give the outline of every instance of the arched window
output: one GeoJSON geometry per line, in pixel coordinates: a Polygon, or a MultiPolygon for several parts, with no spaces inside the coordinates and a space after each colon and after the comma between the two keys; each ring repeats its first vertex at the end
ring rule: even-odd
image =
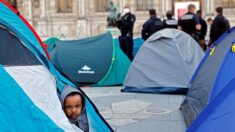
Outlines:
{"type": "Polygon", "coordinates": [[[61,13],[72,13],[72,10],[73,0],[58,0],[58,12],[61,13]]]}
{"type": "Polygon", "coordinates": [[[108,4],[109,0],[93,0],[95,1],[96,11],[99,12],[105,12],[106,11],[106,7],[108,4]]]}
{"type": "Polygon", "coordinates": [[[152,8],[153,8],[153,0],[136,0],[137,8],[136,7],[137,11],[143,11],[148,10],[152,8]]]}
{"type": "Polygon", "coordinates": [[[235,0],[222,0],[222,7],[227,8],[235,8],[235,0]]]}

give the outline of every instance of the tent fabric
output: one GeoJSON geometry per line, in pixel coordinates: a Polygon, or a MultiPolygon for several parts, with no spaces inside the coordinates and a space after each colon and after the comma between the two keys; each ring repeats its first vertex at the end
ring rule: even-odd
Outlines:
{"type": "Polygon", "coordinates": [[[199,63],[204,55],[203,51],[199,46],[197,42],[184,32],[173,29],[164,29],[152,35],[144,44],[138,52],[136,56],[129,69],[122,91],[129,92],[135,92],[158,93],[174,93],[179,94],[186,93],[188,89],[188,84],[191,78],[199,63]]]}
{"type": "Polygon", "coordinates": [[[2,25],[0,25],[0,35],[1,33],[0,40],[0,63],[4,65],[36,65],[40,64],[38,60],[34,57],[32,53],[25,49],[18,38],[11,33],[9,32],[11,31],[7,30],[6,26],[2,25]]]}
{"type": "MultiPolygon", "coordinates": [[[[138,38],[134,38],[133,41],[134,42],[133,47],[133,55],[135,56],[142,45],[143,45],[144,41],[141,37],[136,37],[138,38]]],[[[115,46],[116,46],[120,48],[119,40],[120,39],[116,38],[114,39],[113,39],[115,46]]]]}
{"type": "Polygon", "coordinates": [[[234,60],[235,55],[232,51],[232,46],[234,42],[235,28],[233,28],[229,31],[224,33],[215,43],[215,47],[209,50],[196,71],[192,80],[190,84],[190,88],[186,97],[184,101],[181,106],[182,113],[184,117],[185,121],[188,126],[188,131],[199,131],[218,132],[222,130],[230,132],[230,131],[234,131],[234,126],[229,124],[228,122],[234,122],[233,116],[235,106],[232,100],[234,95],[234,71],[235,73],[234,65],[235,67],[234,60]]]}
{"type": "Polygon", "coordinates": [[[1,122],[0,129],[2,131],[33,131],[37,132],[42,131],[48,132],[55,131],[62,132],[63,130],[59,127],[43,112],[34,104],[17,83],[8,73],[4,68],[4,67],[0,65],[0,88],[1,92],[0,107],[1,110],[0,115],[0,124],[1,122]]]}
{"type": "Polygon", "coordinates": [[[49,51],[51,51],[55,46],[55,42],[59,41],[61,40],[55,37],[50,37],[52,38],[49,38],[43,42],[46,44],[48,44],[47,49],[49,51]]]}
{"type": "Polygon", "coordinates": [[[62,110],[60,102],[58,101],[55,83],[53,87],[53,82],[52,77],[48,75],[50,73],[47,71],[43,69],[45,69],[33,54],[33,53],[29,51],[17,37],[5,27],[1,27],[0,30],[1,35],[0,46],[1,53],[0,64],[4,65],[7,72],[15,79],[17,83],[21,85],[22,88],[25,88],[24,91],[27,95],[30,95],[31,99],[35,104],[38,107],[58,125],[65,130],[71,131],[72,128],[68,120],[62,110]],[[48,101],[48,103],[41,103],[42,99],[44,101],[48,101]]]}
{"type": "Polygon", "coordinates": [[[48,71],[44,66],[40,65],[36,66],[17,66],[5,67],[5,69],[11,76],[19,85],[30,98],[37,107],[42,110],[45,114],[49,116],[52,121],[56,123],[59,127],[65,129],[63,130],[71,131],[72,129],[70,124],[67,118],[63,112],[61,104],[57,96],[56,83],[55,79],[48,71]]]}
{"type": "MultiPolygon", "coordinates": [[[[54,122],[52,118],[39,108],[39,104],[49,103],[44,100],[39,100],[37,105],[32,100],[26,93],[21,86],[22,84],[18,84],[4,68],[5,68],[10,69],[16,66],[24,66],[28,70],[30,70],[27,66],[18,63],[15,65],[4,65],[4,67],[0,67],[1,76],[0,77],[0,88],[2,91],[0,94],[1,98],[0,100],[1,116],[0,120],[1,124],[0,130],[2,131],[6,130],[19,131],[71,131],[68,129],[60,127],[62,126],[66,126],[65,124],[69,122],[64,122],[64,124],[59,124],[58,122],[54,122]],[[9,114],[6,108],[10,108],[9,109],[11,113],[9,114]],[[19,125],[23,123],[23,125],[19,125]]],[[[65,85],[70,85],[77,88],[83,93],[86,98],[86,108],[87,116],[89,124],[89,131],[94,132],[108,132],[113,131],[112,129],[100,114],[98,110],[92,102],[80,88],[75,85],[70,81],[59,73],[46,57],[46,55],[41,44],[41,41],[37,34],[32,30],[30,28],[21,15],[17,15],[17,11],[15,10],[12,11],[10,7],[4,1],[0,0],[0,24],[6,26],[7,30],[16,36],[21,43],[20,43],[24,48],[20,47],[24,50],[16,50],[16,52],[26,52],[25,48],[26,49],[31,52],[34,57],[29,57],[29,59],[36,59],[48,71],[49,76],[53,76],[56,80],[58,94],[60,93],[65,85]]],[[[0,58],[4,60],[9,54],[4,54],[2,58],[0,58]]],[[[59,100],[57,95],[53,98],[59,100]]],[[[55,115],[60,113],[49,113],[55,115]]],[[[4,61],[0,61],[0,65],[3,65],[2,62],[4,61]]],[[[16,53],[21,55],[24,53],[16,53]]],[[[3,44],[9,44],[8,42],[3,44]]],[[[0,48],[6,48],[6,46],[0,48]]],[[[8,46],[12,48],[14,47],[8,46]]],[[[33,68],[31,71],[33,72],[33,68]]]]}
{"type": "Polygon", "coordinates": [[[84,39],[72,41],[60,41],[56,42],[56,46],[55,49],[56,51],[55,56],[52,56],[52,63],[66,75],[71,78],[74,82],[78,83],[92,83],[90,84],[96,83],[103,78],[109,69],[110,65],[112,61],[113,47],[110,43],[103,43],[106,42],[112,42],[111,37],[105,34],[98,36],[84,39]]]}
{"type": "Polygon", "coordinates": [[[0,24],[4,24],[9,28],[15,32],[15,34],[21,38],[21,41],[27,41],[35,45],[26,45],[30,47],[32,46],[37,48],[40,53],[46,56],[47,56],[47,51],[43,48],[43,44],[41,40],[35,31],[32,27],[24,18],[19,12],[12,7],[6,2],[4,0],[0,0],[1,4],[0,3],[1,13],[0,20],[0,24]],[[26,34],[28,35],[25,35],[26,34]]]}
{"type": "Polygon", "coordinates": [[[54,49],[50,51],[51,59],[52,57],[52,62],[60,71],[60,72],[64,74],[68,77],[74,82],[78,84],[92,84],[102,86],[113,85],[117,85],[122,84],[129,67],[130,62],[124,54],[119,48],[114,46],[113,43],[111,34],[109,32],[96,36],[78,40],[62,41],[56,41],[54,49]]]}
{"type": "Polygon", "coordinates": [[[125,78],[129,67],[131,62],[130,61],[128,57],[123,53],[119,47],[114,46],[114,55],[112,59],[112,64],[111,64],[109,73],[107,73],[105,77],[96,84],[99,86],[106,86],[115,85],[119,85],[123,84],[125,78]]]}

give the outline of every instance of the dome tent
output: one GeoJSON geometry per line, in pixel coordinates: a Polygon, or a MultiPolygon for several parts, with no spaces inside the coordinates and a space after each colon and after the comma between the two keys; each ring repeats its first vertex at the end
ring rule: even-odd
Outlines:
{"type": "Polygon", "coordinates": [[[49,52],[52,59],[53,65],[62,73],[68,77],[74,82],[79,85],[87,85],[87,84],[100,86],[117,85],[122,84],[124,80],[130,64],[130,61],[125,54],[121,51],[119,47],[116,47],[113,43],[111,34],[112,33],[109,32],[95,36],[77,40],[59,41],[55,41],[55,47],[49,52]]]}
{"type": "Polygon", "coordinates": [[[234,99],[235,73],[235,62],[235,44],[234,46],[235,38],[235,27],[226,32],[215,42],[215,46],[209,50],[201,62],[194,75],[191,81],[188,93],[185,99],[181,105],[181,110],[188,128],[187,131],[190,132],[219,132],[224,131],[229,132],[233,132],[235,129],[234,125],[230,122],[234,122],[234,116],[235,106],[234,99]]]}
{"type": "Polygon", "coordinates": [[[181,31],[174,29],[164,29],[153,34],[142,46],[135,57],[130,67],[124,83],[124,87],[121,91],[128,92],[133,92],[156,93],[186,94],[188,88],[188,84],[194,72],[202,58],[204,54],[198,43],[187,34],[181,31]]]}
{"type": "MultiPolygon", "coordinates": [[[[1,109],[0,120],[1,124],[0,129],[2,131],[72,131],[71,126],[62,109],[56,93],[62,91],[63,86],[67,84],[76,87],[73,83],[59,74],[59,73],[48,60],[42,42],[36,33],[23,17],[14,9],[4,1],[0,0],[0,9],[1,13],[0,18],[0,73],[0,87],[1,91],[0,108],[1,109]]],[[[88,117],[90,131],[113,131],[102,117],[94,105],[87,96],[83,93],[86,98],[87,119],[88,117]]]]}

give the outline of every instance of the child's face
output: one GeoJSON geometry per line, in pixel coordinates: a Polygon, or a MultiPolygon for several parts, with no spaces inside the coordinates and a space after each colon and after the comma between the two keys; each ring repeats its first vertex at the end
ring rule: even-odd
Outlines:
{"type": "Polygon", "coordinates": [[[82,104],[82,99],[80,95],[76,94],[76,95],[66,97],[65,101],[64,102],[64,110],[67,117],[72,119],[75,120],[76,120],[79,115],[81,114],[82,108],[83,107],[82,104]]]}

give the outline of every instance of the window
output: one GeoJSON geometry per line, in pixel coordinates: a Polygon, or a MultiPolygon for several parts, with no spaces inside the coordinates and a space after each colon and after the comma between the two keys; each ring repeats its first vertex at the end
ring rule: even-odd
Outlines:
{"type": "Polygon", "coordinates": [[[72,10],[73,0],[58,0],[58,12],[61,13],[72,13],[72,10]]]}
{"type": "Polygon", "coordinates": [[[152,8],[153,8],[153,0],[138,0],[136,1],[137,5],[137,11],[143,11],[148,10],[152,8]]]}
{"type": "Polygon", "coordinates": [[[222,6],[225,8],[235,8],[235,0],[222,0],[222,6]]]}
{"type": "Polygon", "coordinates": [[[96,7],[96,11],[99,12],[106,12],[106,7],[108,4],[109,0],[93,0],[97,3],[95,3],[96,7]]]}

